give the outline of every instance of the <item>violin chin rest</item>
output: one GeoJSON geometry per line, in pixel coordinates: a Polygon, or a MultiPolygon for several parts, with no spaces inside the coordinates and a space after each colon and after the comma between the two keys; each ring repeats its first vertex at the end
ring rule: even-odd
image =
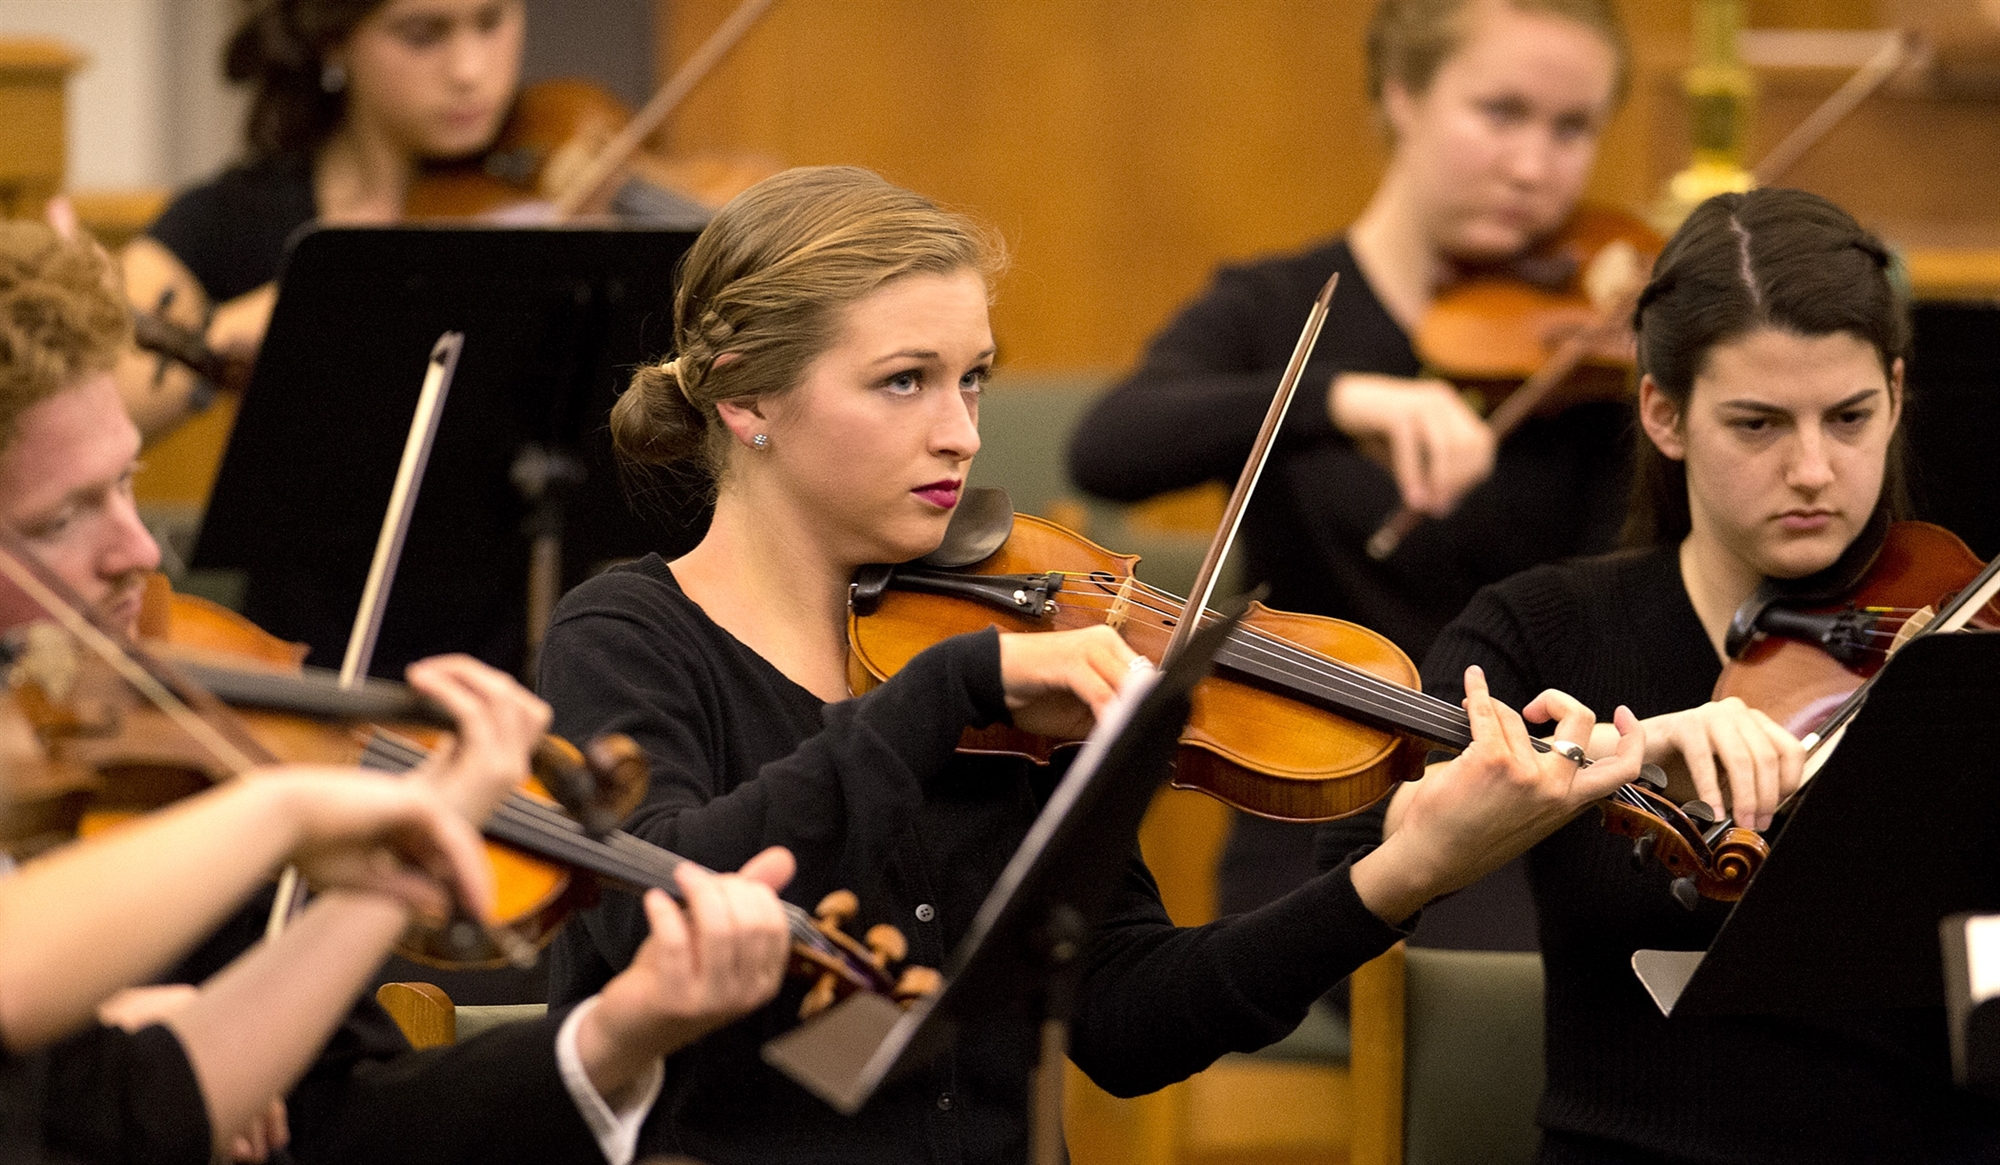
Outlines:
{"type": "Polygon", "coordinates": [[[955,569],[970,566],[991,557],[1011,537],[1014,521],[1014,512],[1009,495],[1003,488],[978,487],[963,490],[939,547],[919,560],[922,565],[942,569],[955,569]]]}

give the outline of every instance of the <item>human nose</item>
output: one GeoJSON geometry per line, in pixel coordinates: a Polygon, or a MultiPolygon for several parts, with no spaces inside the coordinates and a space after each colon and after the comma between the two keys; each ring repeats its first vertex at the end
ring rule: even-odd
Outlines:
{"type": "Polygon", "coordinates": [[[1832,484],[1835,474],[1828,452],[1826,438],[1816,426],[1806,426],[1800,430],[1796,446],[1787,468],[1787,483],[1802,492],[1817,492],[1832,484]]]}
{"type": "Polygon", "coordinates": [[[153,571],[159,567],[161,556],[159,545],[139,517],[135,504],[129,496],[120,496],[112,502],[109,515],[110,521],[98,558],[97,570],[100,576],[107,579],[115,579],[137,571],[153,571]]]}
{"type": "Polygon", "coordinates": [[[1538,186],[1547,181],[1554,168],[1554,157],[1557,147],[1550,133],[1538,127],[1526,129],[1514,135],[1506,154],[1506,166],[1509,177],[1519,185],[1531,187],[1538,186]]]}
{"type": "Polygon", "coordinates": [[[932,447],[934,451],[960,461],[970,460],[978,451],[981,445],[977,424],[977,397],[962,392],[938,394],[941,415],[936,418],[932,433],[932,447]]]}
{"type": "Polygon", "coordinates": [[[499,51],[495,38],[476,29],[462,29],[448,39],[445,64],[447,79],[458,87],[473,87],[493,68],[494,58],[499,51]]]}

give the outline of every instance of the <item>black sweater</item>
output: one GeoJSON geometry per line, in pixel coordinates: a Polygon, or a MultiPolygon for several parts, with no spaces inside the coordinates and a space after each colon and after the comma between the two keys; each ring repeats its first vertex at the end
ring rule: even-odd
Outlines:
{"type": "Polygon", "coordinates": [[[1314,297],[1331,271],[1342,274],[1330,314],[1243,527],[1250,581],[1270,583],[1272,607],[1349,619],[1386,635],[1420,660],[1437,631],[1460,611],[1478,588],[1542,562],[1611,548],[1623,517],[1628,407],[1612,404],[1581,405],[1552,418],[1529,420],[1502,444],[1493,474],[1444,519],[1424,523],[1385,564],[1369,560],[1362,546],[1400,502],[1391,475],[1335,429],[1325,405],[1326,388],[1339,372],[1368,372],[1413,378],[1423,371],[1408,339],[1376,298],[1344,239],[1291,255],[1221,270],[1207,293],[1189,305],[1151,342],[1141,365],[1093,408],[1073,436],[1068,461],[1071,476],[1084,490],[1116,500],[1135,500],[1208,481],[1236,481],[1314,297]]]}
{"type": "Polygon", "coordinates": [[[198,1165],[210,1159],[211,1134],[204,1100],[195,1074],[177,1038],[164,1026],[154,1025],[130,1034],[115,1028],[93,1026],[39,1052],[17,1057],[0,1050],[0,1161],[32,1165],[36,1162],[151,1165],[198,1165]]]}
{"type": "MultiPolygon", "coordinates": [[[[785,844],[799,857],[799,872],[784,897],[809,908],[832,888],[852,888],[863,904],[855,930],[887,920],[908,934],[912,962],[941,967],[1035,815],[1051,775],[1020,761],[955,755],[961,729],[1005,717],[994,633],[960,636],[925,652],[889,682],[863,698],[824,705],[706,617],[656,555],[584,583],[561,602],[543,650],[542,691],[556,709],[556,731],[579,741],[607,731],[631,734],[654,760],[648,799],[626,828],[712,868],[733,869],[766,845],[785,844]]],[[[1190,1075],[1227,1051],[1257,1049],[1291,1031],[1318,993],[1399,937],[1360,904],[1344,866],[1263,911],[1198,929],[1173,928],[1150,875],[1135,855],[1091,949],[1072,1036],[1071,1058],[1110,1092],[1137,1095],[1190,1075]]],[[[790,987],[770,1006],[670,1059],[666,1086],[641,1139],[642,1152],[682,1152],[719,1165],[749,1161],[998,1162],[1024,1159],[1027,1078],[1036,1036],[1026,1018],[968,1033],[953,1054],[881,1093],[856,1119],[841,1118],[760,1062],[760,1043],[792,1026],[802,988],[790,987]]],[[[647,930],[635,898],[612,894],[561,934],[551,956],[551,1000],[570,1001],[595,990],[630,959],[647,930]]]]}
{"type": "Polygon", "coordinates": [[[303,156],[287,156],[229,169],[214,178],[177,195],[146,233],[174,253],[191,270],[214,305],[225,302],[274,280],[290,237],[318,216],[310,160],[303,156]]]}
{"type": "MultiPolygon", "coordinates": [[[[1953,1089],[1948,1079],[1945,1024],[1940,1009],[1858,1013],[1814,1019],[1662,1017],[1628,963],[1634,949],[1704,949],[1729,911],[1725,904],[1705,901],[1691,914],[1670,900],[1667,874],[1657,865],[1634,871],[1628,842],[1603,829],[1597,812],[1588,811],[1530,851],[1527,868],[1539,908],[1546,981],[1546,1088],[1538,1116],[1545,1131],[1543,1161],[1854,1162],[2000,1160],[2000,1108],[1953,1089]]],[[[1481,665],[1497,698],[1517,708],[1548,686],[1567,691],[1605,716],[1621,701],[1643,718],[1706,703],[1721,666],[1680,580],[1676,550],[1671,547],[1539,568],[1482,592],[1440,636],[1423,668],[1428,692],[1458,701],[1466,665],[1481,665]]],[[[1357,845],[1380,840],[1381,808],[1323,828],[1320,860],[1333,862],[1357,845]]]]}

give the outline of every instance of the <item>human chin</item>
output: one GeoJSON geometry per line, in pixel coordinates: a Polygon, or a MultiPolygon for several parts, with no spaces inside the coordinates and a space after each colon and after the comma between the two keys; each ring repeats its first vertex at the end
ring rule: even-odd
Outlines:
{"type": "Polygon", "coordinates": [[[1836,520],[1822,529],[1806,533],[1787,533],[1780,531],[1766,540],[1758,555],[1760,572],[1768,577],[1792,579],[1809,576],[1829,567],[1838,560],[1855,533],[1843,522],[1836,520]]]}

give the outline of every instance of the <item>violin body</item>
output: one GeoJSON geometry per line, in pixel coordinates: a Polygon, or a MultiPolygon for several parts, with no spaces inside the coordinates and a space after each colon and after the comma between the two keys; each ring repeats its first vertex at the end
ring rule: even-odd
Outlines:
{"type": "MultiPolygon", "coordinates": [[[[1859,585],[1838,601],[1797,608],[1799,614],[1844,617],[1847,628],[1867,641],[1848,663],[1813,642],[1780,634],[1760,634],[1726,665],[1714,691],[1714,698],[1738,697],[1802,738],[1819,728],[1829,715],[1884,666],[1890,650],[1920,623],[1914,621],[1972,582],[1985,566],[1955,534],[1932,523],[1905,520],[1890,525],[1886,539],[1859,585]]],[[[2000,629],[2000,604],[1990,603],[1972,619],[1971,626],[2000,629]]]]}
{"type": "Polygon", "coordinates": [[[425,165],[405,198],[405,217],[413,219],[466,218],[490,216],[524,204],[551,202],[570,176],[630,118],[631,110],[601,86],[581,80],[550,80],[523,87],[491,148],[474,157],[425,165]]]}
{"type": "MultiPolygon", "coordinates": [[[[1427,747],[1410,736],[1365,725],[1302,701],[1279,696],[1229,675],[1205,678],[1192,695],[1194,708],[1183,734],[1172,785],[1203,791],[1248,812],[1285,820],[1325,820],[1360,811],[1402,781],[1420,775],[1427,747]]],[[[869,690],[939,639],[997,624],[1004,631],[1034,632],[1112,624],[1138,653],[1158,662],[1180,614],[1131,587],[1137,556],[1115,554],[1050,522],[1016,514],[1013,533],[999,551],[964,572],[973,577],[1061,572],[1061,589],[1052,596],[1053,608],[1030,616],[960,599],[893,589],[883,594],[879,608],[865,616],[849,614],[849,683],[856,694],[869,690]]],[[[1322,617],[1283,613],[1253,603],[1243,628],[1409,688],[1418,685],[1417,668],[1389,639],[1356,625],[1322,617]]],[[[1024,756],[1045,763],[1054,748],[1067,744],[1002,727],[967,731],[962,750],[1024,756]]]]}
{"type": "Polygon", "coordinates": [[[1545,416],[1586,401],[1627,399],[1632,392],[1633,342],[1626,321],[1605,318],[1622,291],[1636,291],[1664,243],[1658,234],[1637,218],[1612,208],[1581,206],[1560,231],[1531,252],[1507,264],[1475,272],[1437,297],[1412,340],[1427,371],[1461,386],[1483,414],[1492,411],[1556,355],[1571,336],[1589,334],[1576,363],[1531,411],[1545,416]]]}
{"type": "MultiPolygon", "coordinates": [[[[232,770],[182,724],[138,695],[94,656],[78,653],[59,631],[49,635],[30,633],[28,646],[16,663],[13,704],[41,741],[41,764],[19,774],[9,765],[8,836],[22,858],[72,837],[90,836],[230,778],[232,770]]],[[[278,684],[297,679],[306,648],[270,635],[233,612],[196,597],[175,594],[155,575],[140,614],[140,638],[151,654],[180,666],[226,666],[238,679],[268,677],[278,684]]],[[[569,912],[596,892],[595,882],[504,843],[489,841],[485,851],[495,879],[497,925],[532,949],[547,944],[569,912]]],[[[363,763],[386,729],[384,725],[243,706],[229,719],[248,747],[290,762],[349,766],[363,763]]],[[[507,953],[488,947],[469,954],[465,936],[414,927],[397,948],[410,959],[437,966],[471,968],[507,965],[507,953]]],[[[429,722],[393,725],[402,740],[434,739],[439,730],[429,722]]],[[[552,808],[556,804],[538,779],[529,776],[520,793],[552,808]]],[[[570,763],[585,764],[573,748],[552,738],[545,748],[567,748],[570,763]]]]}
{"type": "MultiPolygon", "coordinates": [[[[580,176],[588,163],[632,118],[634,112],[615,96],[594,82],[572,79],[541,81],[523,88],[492,147],[475,157],[424,165],[406,196],[404,216],[410,219],[490,218],[523,215],[551,204],[580,176]]],[[[624,166],[631,178],[669,192],[706,209],[715,210],[744,189],[783,168],[768,158],[733,155],[663,156],[639,152],[624,166]]],[[[605,213],[607,205],[585,206],[586,213],[605,213]]]]}

